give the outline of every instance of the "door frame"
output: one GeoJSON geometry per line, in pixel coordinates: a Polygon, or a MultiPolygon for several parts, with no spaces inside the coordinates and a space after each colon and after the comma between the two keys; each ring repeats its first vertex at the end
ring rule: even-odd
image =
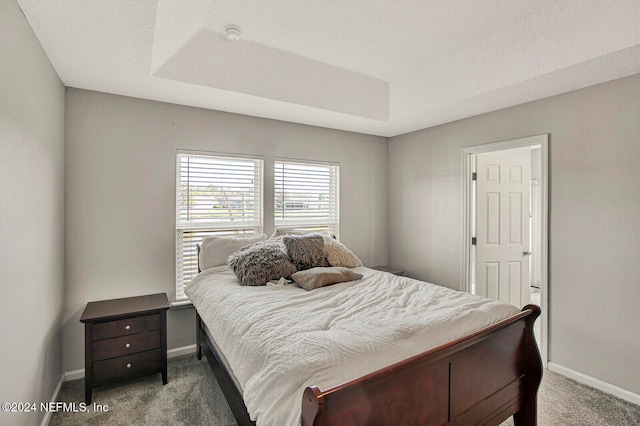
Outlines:
{"type": "Polygon", "coordinates": [[[472,186],[472,174],[475,170],[475,156],[478,154],[517,148],[540,146],[541,150],[541,220],[541,298],[540,307],[542,312],[539,320],[540,324],[541,338],[539,344],[543,367],[547,368],[548,356],[548,232],[548,213],[549,209],[548,188],[548,150],[549,134],[542,134],[533,136],[473,146],[462,148],[462,173],[463,199],[463,263],[463,269],[462,273],[463,281],[461,289],[469,293],[471,289],[471,234],[474,230],[473,217],[473,210],[474,204],[472,186]]]}

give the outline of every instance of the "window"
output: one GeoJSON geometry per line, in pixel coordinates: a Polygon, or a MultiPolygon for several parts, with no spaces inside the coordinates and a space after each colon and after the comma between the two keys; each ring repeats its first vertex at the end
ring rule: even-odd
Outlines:
{"type": "Polygon", "coordinates": [[[335,164],[306,162],[280,159],[275,161],[274,188],[274,200],[275,226],[285,228],[304,230],[325,230],[338,236],[339,230],[339,165],[335,164]]]}
{"type": "Polygon", "coordinates": [[[204,237],[214,235],[249,235],[262,233],[263,227],[262,213],[263,209],[263,159],[255,157],[223,155],[177,151],[176,204],[176,300],[186,300],[183,288],[197,273],[197,255],[196,246],[204,237]]]}

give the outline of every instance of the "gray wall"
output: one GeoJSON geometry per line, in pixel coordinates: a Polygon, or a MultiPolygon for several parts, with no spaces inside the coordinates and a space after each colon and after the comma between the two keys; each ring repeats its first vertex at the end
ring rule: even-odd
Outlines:
{"type": "MultiPolygon", "coordinates": [[[[383,138],[168,104],[69,88],[66,100],[66,262],[67,284],[65,321],[63,329],[63,370],[68,372],[83,368],[83,329],[78,319],[87,301],[165,291],[172,298],[175,284],[175,156],[177,148],[263,155],[265,162],[265,232],[273,232],[273,161],[276,156],[339,162],[341,166],[341,240],[368,265],[387,263],[387,139],[383,138]]],[[[195,344],[195,322],[193,309],[170,310],[168,317],[168,349],[195,344]]]]}
{"type": "MultiPolygon", "coordinates": [[[[31,402],[50,401],[61,375],[60,344],[59,332],[63,307],[64,281],[64,87],[15,1],[0,1],[0,231],[0,287],[3,293],[0,304],[0,402],[31,402]]],[[[0,413],[0,424],[25,425],[40,424],[44,413],[0,413]]]]}
{"type": "Polygon", "coordinates": [[[392,138],[389,142],[389,258],[391,265],[407,270],[411,276],[458,289],[462,283],[462,147],[546,133],[550,133],[550,228],[549,233],[550,361],[636,393],[640,393],[640,290],[638,286],[640,274],[640,184],[640,74],[630,77],[530,103],[392,138]]]}
{"type": "MultiPolygon", "coordinates": [[[[550,361],[640,394],[640,352],[639,307],[640,246],[638,242],[640,195],[640,75],[389,139],[376,137],[70,89],[66,101],[63,86],[15,1],[0,2],[0,224],[4,236],[0,244],[0,277],[4,295],[0,303],[0,401],[48,401],[62,373],[83,368],[82,325],[77,321],[86,301],[163,291],[172,296],[174,283],[174,156],[177,148],[259,154],[265,156],[265,229],[271,231],[273,173],[268,167],[276,156],[336,161],[342,164],[342,240],[369,265],[387,263],[407,270],[411,276],[459,289],[461,282],[462,240],[461,147],[544,133],[550,133],[550,361]]],[[[194,343],[193,309],[169,311],[169,348],[180,347],[194,343]]],[[[1,424],[39,424],[43,414],[0,414],[1,424]]]]}

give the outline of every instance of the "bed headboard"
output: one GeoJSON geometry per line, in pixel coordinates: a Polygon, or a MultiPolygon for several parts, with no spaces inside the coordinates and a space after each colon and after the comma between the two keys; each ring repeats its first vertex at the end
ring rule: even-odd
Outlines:
{"type": "Polygon", "coordinates": [[[199,274],[201,272],[200,265],[200,253],[201,247],[200,243],[197,243],[196,246],[197,263],[198,265],[197,270],[199,274]]]}

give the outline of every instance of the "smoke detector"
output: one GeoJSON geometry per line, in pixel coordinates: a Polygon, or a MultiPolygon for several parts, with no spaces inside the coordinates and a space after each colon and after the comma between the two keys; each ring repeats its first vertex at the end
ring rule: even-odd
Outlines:
{"type": "Polygon", "coordinates": [[[232,41],[236,41],[240,39],[241,38],[242,30],[239,25],[231,24],[226,26],[225,25],[224,31],[228,39],[232,41]]]}

